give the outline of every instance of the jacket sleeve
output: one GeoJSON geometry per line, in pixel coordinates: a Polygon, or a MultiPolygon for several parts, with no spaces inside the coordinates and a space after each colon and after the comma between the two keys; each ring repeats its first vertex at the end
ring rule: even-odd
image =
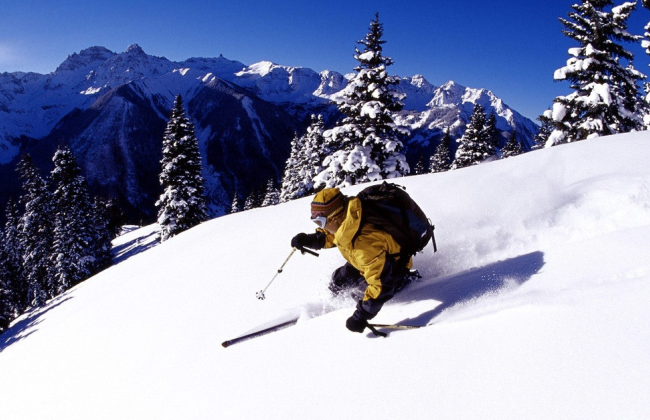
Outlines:
{"type": "Polygon", "coordinates": [[[359,268],[365,279],[368,284],[361,303],[362,308],[374,317],[379,311],[385,302],[392,298],[395,293],[395,280],[393,277],[393,258],[389,256],[391,247],[384,233],[375,231],[369,234],[361,235],[357,240],[354,251],[355,255],[355,259],[359,262],[359,268]]]}
{"type": "Polygon", "coordinates": [[[331,248],[335,246],[336,246],[334,242],[334,235],[323,229],[317,227],[316,231],[317,233],[325,235],[325,244],[322,248],[331,248]]]}
{"type": "Polygon", "coordinates": [[[402,285],[405,275],[412,266],[412,258],[404,264],[399,263],[399,246],[390,235],[381,231],[365,231],[358,237],[354,247],[354,258],[358,263],[358,267],[368,284],[362,300],[359,305],[373,317],[377,314],[384,304],[394,296],[398,287],[402,285]]]}

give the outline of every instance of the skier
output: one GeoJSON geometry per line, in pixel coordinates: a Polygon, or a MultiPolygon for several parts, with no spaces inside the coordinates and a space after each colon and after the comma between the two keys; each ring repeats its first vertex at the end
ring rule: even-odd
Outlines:
{"type": "Polygon", "coordinates": [[[347,263],[333,272],[329,288],[335,296],[347,291],[359,299],[355,312],[346,322],[346,326],[350,331],[362,333],[368,325],[368,321],[376,316],[384,304],[414,279],[420,277],[416,270],[411,271],[412,258],[400,258],[400,246],[391,235],[369,223],[361,223],[362,208],[360,198],[344,196],[338,188],[328,188],[317,193],[311,204],[311,218],[318,226],[314,234],[298,233],[291,241],[291,246],[301,250],[305,247],[315,250],[337,246],[347,263]]]}

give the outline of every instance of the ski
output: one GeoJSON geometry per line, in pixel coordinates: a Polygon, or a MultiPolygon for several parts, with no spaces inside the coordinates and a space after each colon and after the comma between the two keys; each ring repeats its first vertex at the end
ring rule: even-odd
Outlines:
{"type": "Polygon", "coordinates": [[[238,343],[265,335],[271,333],[287,328],[294,325],[298,322],[298,319],[294,319],[270,327],[262,330],[229,340],[223,342],[222,345],[225,348],[238,343]]]}

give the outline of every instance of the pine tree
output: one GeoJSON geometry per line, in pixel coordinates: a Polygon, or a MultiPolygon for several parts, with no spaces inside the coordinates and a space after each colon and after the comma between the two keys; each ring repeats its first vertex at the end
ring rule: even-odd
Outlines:
{"type": "Polygon", "coordinates": [[[552,118],[552,112],[549,108],[544,114],[540,115],[537,119],[541,124],[540,128],[538,132],[534,138],[535,145],[533,146],[533,150],[537,150],[546,147],[549,138],[554,129],[554,124],[552,118]]]}
{"type": "Polygon", "coordinates": [[[492,156],[496,156],[497,152],[493,140],[486,129],[486,124],[487,118],[484,109],[481,105],[476,104],[464,134],[459,141],[460,145],[457,150],[454,162],[451,169],[457,169],[478,164],[492,156]]]}
{"type": "Polygon", "coordinates": [[[267,183],[265,190],[264,198],[262,202],[261,207],[273,206],[279,203],[280,197],[280,192],[274,184],[273,180],[271,178],[267,183]]]}
{"type": "Polygon", "coordinates": [[[252,189],[250,193],[246,199],[244,203],[243,210],[245,211],[260,207],[262,205],[264,198],[264,193],[262,188],[257,187],[252,189]]]}
{"type": "Polygon", "coordinates": [[[127,222],[128,220],[119,206],[114,199],[107,199],[105,211],[108,222],[107,228],[110,233],[111,238],[114,239],[121,234],[122,228],[127,222]]]}
{"type": "Polygon", "coordinates": [[[300,175],[301,165],[303,165],[302,155],[305,149],[304,145],[305,141],[304,137],[299,136],[296,132],[292,141],[290,154],[285,164],[285,168],[281,185],[280,202],[286,202],[301,196],[303,190],[300,175]]]}
{"type": "Polygon", "coordinates": [[[73,286],[90,277],[96,264],[96,250],[94,240],[96,233],[92,207],[85,179],[82,175],[75,157],[68,147],[61,147],[53,156],[54,168],[51,174],[55,189],[53,194],[54,214],[53,247],[51,257],[53,283],[49,285],[48,294],[52,297],[61,294],[73,286]]]}
{"type": "Polygon", "coordinates": [[[415,175],[419,175],[423,174],[427,172],[425,167],[424,160],[424,155],[421,154],[415,167],[414,172],[415,175]]]}
{"type": "Polygon", "coordinates": [[[95,263],[93,267],[93,274],[97,273],[111,266],[113,257],[112,252],[112,241],[115,237],[110,225],[110,219],[109,214],[113,205],[110,200],[105,200],[99,197],[95,197],[93,204],[92,218],[94,234],[93,241],[93,246],[95,263]]]}
{"type": "Polygon", "coordinates": [[[295,199],[313,194],[315,192],[314,185],[314,178],[323,170],[322,163],[326,156],[327,152],[324,135],[324,123],[321,115],[316,116],[312,114],[311,123],[304,135],[300,137],[294,136],[291,153],[286,163],[280,194],[280,202],[286,202],[295,199]]]}
{"type": "Polygon", "coordinates": [[[22,232],[20,236],[21,240],[20,246],[22,251],[22,263],[24,278],[27,284],[27,304],[38,307],[45,305],[47,298],[47,290],[54,283],[50,276],[53,228],[53,212],[52,197],[46,182],[38,172],[29,155],[25,155],[18,164],[18,170],[23,181],[22,187],[24,192],[20,200],[26,207],[20,223],[22,232]]]}
{"type": "Polygon", "coordinates": [[[516,132],[514,129],[508,140],[501,151],[502,154],[502,158],[506,158],[519,155],[523,153],[521,143],[517,139],[516,132]]]}
{"type": "Polygon", "coordinates": [[[0,278],[3,278],[5,285],[10,292],[11,305],[16,315],[23,312],[27,305],[27,293],[28,287],[25,281],[22,267],[21,228],[20,222],[21,218],[17,203],[10,197],[6,209],[6,221],[4,229],[4,246],[2,252],[0,267],[0,278]]]}
{"type": "Polygon", "coordinates": [[[549,144],[558,144],[576,141],[594,137],[637,130],[643,126],[638,114],[640,101],[637,82],[646,77],[632,67],[633,54],[622,46],[621,42],[636,42],[641,37],[632,35],[627,30],[627,19],[636,6],[636,2],[630,2],[612,8],[610,12],[605,11],[605,7],[613,6],[612,0],[583,0],[581,4],[573,5],[568,19],[559,19],[564,27],[563,34],[577,42],[579,46],[569,49],[570,58],[565,66],[555,71],[554,79],[569,81],[574,92],[567,96],[559,96],[554,101],[551,117],[556,129],[549,136],[549,144]]]}
{"type": "Polygon", "coordinates": [[[376,180],[399,177],[408,174],[409,167],[402,152],[403,146],[400,138],[408,135],[408,131],[397,127],[393,118],[394,114],[402,109],[404,95],[395,91],[394,86],[399,83],[398,78],[387,75],[387,67],[393,64],[392,59],[383,55],[383,26],[376,15],[364,40],[358,41],[364,47],[362,52],[357,47],[355,58],[360,64],[354,69],[356,73],[344,91],[343,100],[339,104],[339,110],[346,116],[338,126],[328,132],[327,144],[330,154],[323,162],[325,168],[315,179],[315,188],[351,185],[376,180]]]}
{"type": "Polygon", "coordinates": [[[237,193],[236,190],[232,201],[230,213],[236,213],[242,211],[241,206],[239,202],[239,198],[237,193]]]}
{"type": "Polygon", "coordinates": [[[0,334],[7,329],[14,318],[14,310],[11,286],[10,282],[11,280],[10,274],[6,272],[6,253],[5,251],[6,245],[4,241],[4,232],[0,229],[0,334]]]}
{"type": "Polygon", "coordinates": [[[434,154],[430,159],[429,172],[432,173],[442,172],[450,170],[452,164],[450,154],[451,137],[449,127],[447,129],[440,144],[438,145],[434,154]]]}
{"type": "Polygon", "coordinates": [[[163,141],[163,157],[161,161],[162,169],[159,179],[164,191],[156,203],[158,209],[158,220],[161,230],[161,242],[208,219],[206,202],[204,195],[204,179],[202,175],[202,165],[198,142],[195,136],[193,125],[186,116],[181,95],[177,95],[170,119],[167,125],[163,141]]]}
{"type": "Polygon", "coordinates": [[[301,175],[303,179],[304,189],[301,196],[307,196],[315,193],[314,178],[324,169],[322,165],[325,158],[328,154],[328,149],[326,144],[326,140],[324,136],[324,123],[322,115],[312,115],[311,119],[311,123],[307,130],[304,140],[304,150],[302,155],[304,160],[302,167],[301,175]]]}
{"type": "MultiPolygon", "coordinates": [[[[641,113],[643,118],[643,122],[646,129],[650,129],[650,83],[646,82],[644,84],[644,90],[645,96],[641,113]]],[[[647,39],[643,39],[641,43],[643,48],[645,48],[646,54],[650,55],[650,21],[645,27],[644,35],[647,39]]],[[[650,0],[642,0],[642,4],[644,8],[650,10],[650,0]]]]}
{"type": "Polygon", "coordinates": [[[251,191],[251,192],[247,198],[245,199],[244,204],[242,210],[245,211],[253,209],[257,207],[256,204],[256,200],[257,202],[256,196],[257,192],[255,191],[251,191]]]}
{"type": "Polygon", "coordinates": [[[499,148],[500,132],[497,127],[497,123],[496,114],[493,112],[491,112],[485,123],[485,135],[487,139],[495,150],[499,148]]]}
{"type": "Polygon", "coordinates": [[[4,230],[0,230],[0,333],[8,328],[12,320],[25,309],[21,302],[22,290],[23,285],[20,259],[21,257],[19,249],[19,220],[20,216],[16,205],[12,198],[10,198],[7,205],[6,216],[7,219],[4,230]]]}

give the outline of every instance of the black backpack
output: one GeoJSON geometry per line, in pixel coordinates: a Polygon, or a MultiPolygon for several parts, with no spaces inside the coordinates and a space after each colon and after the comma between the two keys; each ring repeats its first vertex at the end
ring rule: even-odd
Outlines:
{"type": "Polygon", "coordinates": [[[384,182],[381,184],[368,187],[359,192],[357,196],[361,202],[361,225],[357,233],[359,234],[363,225],[368,222],[377,228],[390,234],[400,246],[402,256],[411,257],[421,250],[432,240],[434,252],[438,252],[433,231],[435,227],[416,203],[406,192],[404,187],[391,183],[384,182]]]}

